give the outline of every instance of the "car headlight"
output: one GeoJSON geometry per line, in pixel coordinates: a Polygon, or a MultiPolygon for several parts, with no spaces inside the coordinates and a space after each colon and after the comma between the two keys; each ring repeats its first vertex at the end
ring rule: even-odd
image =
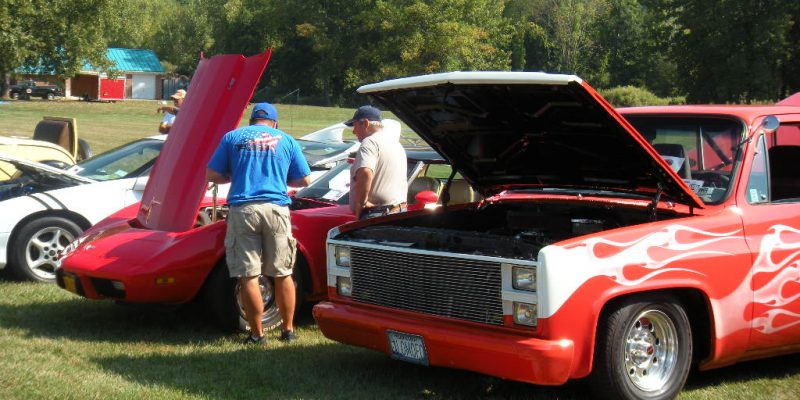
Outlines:
{"type": "Polygon", "coordinates": [[[336,276],[336,281],[337,293],[342,296],[352,296],[352,282],[350,277],[336,276]]]}
{"type": "Polygon", "coordinates": [[[334,246],[335,265],[342,267],[350,267],[350,247],[342,246],[334,246]]]}
{"type": "Polygon", "coordinates": [[[514,289],[529,291],[536,291],[536,267],[528,267],[514,266],[512,269],[512,284],[514,289]]]}
{"type": "Polygon", "coordinates": [[[517,302],[513,302],[513,319],[515,324],[525,325],[530,326],[537,326],[537,305],[528,303],[517,302]]]}

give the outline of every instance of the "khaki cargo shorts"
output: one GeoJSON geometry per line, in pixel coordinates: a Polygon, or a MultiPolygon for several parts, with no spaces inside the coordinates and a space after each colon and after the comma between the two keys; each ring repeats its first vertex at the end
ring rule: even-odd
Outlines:
{"type": "Polygon", "coordinates": [[[248,203],[243,205],[231,207],[227,219],[227,230],[225,239],[226,257],[230,277],[251,277],[259,275],[278,277],[291,275],[295,260],[296,242],[292,235],[289,211],[288,207],[267,203],[248,203]]]}

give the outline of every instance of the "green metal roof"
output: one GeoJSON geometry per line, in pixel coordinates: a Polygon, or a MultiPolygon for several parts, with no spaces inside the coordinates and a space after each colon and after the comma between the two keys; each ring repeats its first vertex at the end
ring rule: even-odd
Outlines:
{"type": "MultiPolygon", "coordinates": [[[[108,48],[106,54],[108,59],[114,64],[113,69],[123,72],[138,72],[165,73],[158,58],[152,50],[142,49],[108,48]]],[[[15,69],[15,73],[51,75],[55,72],[42,66],[27,67],[20,67],[15,69]]],[[[81,71],[98,71],[98,69],[88,63],[84,63],[81,71]]]]}
{"type": "Polygon", "coordinates": [[[115,64],[114,70],[129,72],[144,72],[163,73],[164,71],[156,55],[152,50],[140,49],[108,48],[107,53],[107,58],[115,64]]]}

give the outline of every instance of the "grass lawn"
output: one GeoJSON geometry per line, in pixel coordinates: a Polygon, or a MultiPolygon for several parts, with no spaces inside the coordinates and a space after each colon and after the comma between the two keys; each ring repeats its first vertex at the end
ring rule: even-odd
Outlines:
{"type": "MultiPolygon", "coordinates": [[[[512,382],[464,371],[422,367],[391,360],[381,354],[325,340],[306,312],[299,325],[300,341],[287,345],[273,339],[263,347],[245,348],[236,343],[238,337],[220,333],[205,317],[199,307],[187,306],[179,309],[141,308],[83,299],[51,285],[13,282],[0,277],[0,399],[105,399],[109,398],[208,399],[284,398],[295,399],[376,399],[380,398],[423,399],[476,398],[507,399],[582,399],[594,397],[583,382],[573,382],[561,387],[544,387],[512,382]]],[[[155,134],[160,117],[155,112],[156,102],[134,101],[108,104],[75,102],[18,101],[0,104],[0,134],[30,136],[36,123],[44,115],[77,117],[81,136],[99,152],[140,137],[155,134]]],[[[692,373],[681,399],[800,399],[800,354],[746,363],[714,371],[692,373]]],[[[278,105],[282,128],[297,136],[351,117],[353,109],[278,105]]]]}
{"type": "MultiPolygon", "coordinates": [[[[155,111],[159,105],[157,101],[135,100],[113,103],[70,101],[50,101],[34,99],[29,101],[7,101],[0,104],[0,135],[31,137],[37,123],[45,116],[71,117],[76,119],[80,137],[88,141],[95,154],[99,153],[138,138],[159,134],[157,128],[163,116],[155,111]]],[[[350,118],[355,110],[350,109],[286,105],[277,104],[281,129],[295,136],[299,136],[350,118]]],[[[241,123],[246,125],[249,114],[249,107],[241,123]]],[[[345,134],[352,134],[348,129],[345,134]]]]}

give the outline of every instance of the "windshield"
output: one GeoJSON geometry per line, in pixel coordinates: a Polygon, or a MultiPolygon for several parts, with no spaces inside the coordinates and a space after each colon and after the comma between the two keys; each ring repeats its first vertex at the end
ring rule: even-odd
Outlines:
{"type": "MultiPolygon", "coordinates": [[[[319,178],[306,187],[297,192],[294,197],[296,199],[310,199],[332,204],[347,205],[349,201],[350,167],[351,163],[341,163],[334,167],[319,178]]],[[[416,168],[418,161],[414,160],[409,160],[407,164],[407,176],[417,170],[416,168]]]]}
{"type": "Polygon", "coordinates": [[[40,168],[0,161],[0,201],[29,194],[73,186],[82,183],[76,179],[65,174],[47,171],[40,168]]]}
{"type": "Polygon", "coordinates": [[[165,141],[154,139],[141,139],[103,153],[73,166],[69,171],[78,175],[101,181],[135,177],[145,174],[151,168],[165,141]]]}
{"type": "Polygon", "coordinates": [[[670,165],[673,169],[705,204],[717,204],[726,199],[731,188],[732,174],[735,169],[736,154],[744,134],[744,126],[741,121],[725,118],[680,116],[652,116],[634,115],[625,117],[670,165]]]}
{"type": "Polygon", "coordinates": [[[302,140],[297,140],[301,147],[301,149],[305,156],[327,157],[345,151],[351,147],[353,143],[343,142],[321,142],[302,140]]]}

